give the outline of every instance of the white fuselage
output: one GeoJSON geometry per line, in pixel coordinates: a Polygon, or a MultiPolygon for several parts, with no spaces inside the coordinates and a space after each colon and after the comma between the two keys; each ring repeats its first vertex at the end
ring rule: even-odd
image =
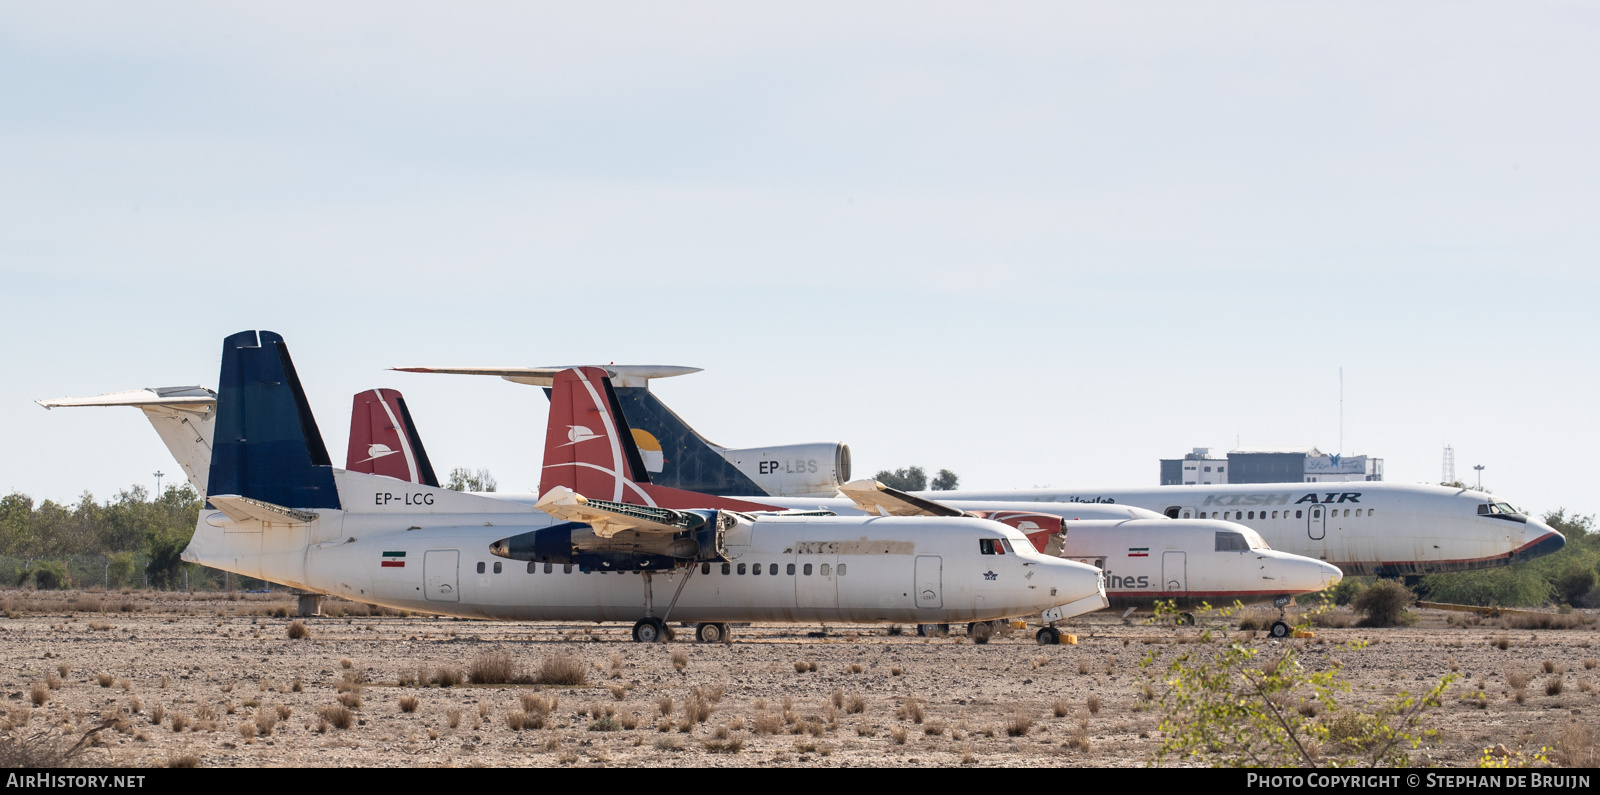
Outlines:
{"type": "Polygon", "coordinates": [[[1066,491],[1055,489],[925,492],[921,496],[966,504],[993,500],[1032,505],[1035,511],[1060,504],[1121,505],[1143,508],[1176,518],[1219,519],[1244,525],[1258,532],[1273,549],[1325,561],[1341,568],[1345,574],[1412,575],[1485,568],[1504,565],[1555,551],[1565,542],[1562,536],[1537,518],[1479,514],[1479,507],[1496,500],[1489,495],[1471,490],[1424,485],[1371,482],[1297,484],[1239,484],[1066,491]]]}
{"type": "MultiPolygon", "coordinates": [[[[1107,605],[1099,570],[1084,564],[1048,557],[1033,551],[1023,534],[997,522],[976,519],[880,518],[757,515],[727,534],[728,560],[650,576],[651,612],[659,618],[683,585],[668,619],[697,622],[749,621],[946,623],[1022,616],[1069,604],[1073,615],[1107,605]],[[980,554],[980,538],[1007,539],[1020,553],[1005,557],[980,554]]],[[[304,525],[234,522],[218,512],[205,510],[183,559],[272,582],[386,606],[466,617],[539,620],[633,621],[646,615],[646,577],[638,573],[584,573],[576,566],[533,564],[493,556],[489,546],[499,539],[555,524],[550,517],[520,503],[422,486],[381,476],[334,470],[343,510],[319,510],[316,520],[304,525]]]]}

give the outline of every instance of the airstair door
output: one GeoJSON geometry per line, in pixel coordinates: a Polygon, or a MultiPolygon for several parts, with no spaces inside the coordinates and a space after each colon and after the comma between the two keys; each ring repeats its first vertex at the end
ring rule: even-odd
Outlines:
{"type": "Polygon", "coordinates": [[[425,597],[428,601],[453,602],[459,601],[458,588],[458,572],[459,550],[430,550],[425,552],[424,559],[425,597]]]}
{"type": "Polygon", "coordinates": [[[942,608],[942,558],[938,556],[917,556],[915,560],[915,574],[916,604],[918,608],[942,608]]]}
{"type": "Polygon", "coordinates": [[[1320,505],[1311,505],[1308,511],[1308,533],[1311,540],[1322,540],[1325,536],[1325,529],[1324,508],[1320,505]]]}
{"type": "Polygon", "coordinates": [[[1163,553],[1162,562],[1163,591],[1168,594],[1182,594],[1187,591],[1186,568],[1186,553],[1182,551],[1167,551],[1163,553]]]}

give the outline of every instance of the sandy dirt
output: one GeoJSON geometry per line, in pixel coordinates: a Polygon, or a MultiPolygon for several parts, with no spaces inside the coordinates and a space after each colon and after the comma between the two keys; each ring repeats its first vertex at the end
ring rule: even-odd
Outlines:
{"type": "MultiPolygon", "coordinates": [[[[961,637],[890,636],[886,626],[755,626],[734,628],[731,644],[697,645],[682,628],[676,642],[646,646],[628,641],[629,626],[469,621],[421,616],[352,615],[306,619],[310,638],[289,640],[285,595],[9,593],[0,627],[7,721],[77,734],[120,712],[128,721],[84,757],[91,764],[152,766],[189,755],[205,766],[827,765],[1135,766],[1147,763],[1161,742],[1159,711],[1144,702],[1142,659],[1190,650],[1197,630],[1129,623],[1110,612],[1075,621],[1076,645],[1039,646],[1028,629],[980,646],[961,637]],[[500,685],[408,686],[398,684],[420,667],[427,676],[442,666],[468,671],[476,659],[503,650],[526,672],[557,654],[580,659],[589,681],[581,686],[500,685]],[[512,730],[524,693],[556,699],[544,728],[512,730]],[[361,701],[350,729],[338,729],[318,717],[340,697],[361,701]],[[684,724],[684,710],[697,688],[712,709],[706,721],[684,724]],[[239,726],[286,711],[267,737],[239,726]],[[173,731],[174,714],[189,719],[185,731],[173,731]],[[627,728],[602,731],[605,715],[627,728]],[[401,711],[407,696],[417,699],[415,712],[401,711]],[[36,683],[48,699],[33,708],[36,683]],[[1020,717],[1032,725],[1014,737],[1020,717]]],[[[1247,641],[1269,653],[1293,642],[1313,667],[1336,657],[1354,686],[1351,703],[1422,691],[1454,668],[1463,677],[1428,723],[1442,734],[1413,754],[1417,763],[1471,765],[1485,747],[1537,750],[1577,725],[1595,726],[1600,707],[1595,624],[1578,630],[1510,630],[1490,625],[1447,626],[1448,615],[1422,610],[1423,622],[1406,629],[1323,629],[1311,640],[1273,641],[1261,634],[1247,641]],[[1373,645],[1356,651],[1346,644],[1360,637],[1373,645]],[[1521,704],[1512,683],[1526,675],[1521,704]],[[1552,678],[1563,683],[1560,694],[1546,694],[1552,678]],[[1481,687],[1485,700],[1463,698],[1481,687]],[[1544,673],[1545,660],[1563,673],[1544,673]]],[[[1210,624],[1234,638],[1247,637],[1220,620],[1210,624]]]]}

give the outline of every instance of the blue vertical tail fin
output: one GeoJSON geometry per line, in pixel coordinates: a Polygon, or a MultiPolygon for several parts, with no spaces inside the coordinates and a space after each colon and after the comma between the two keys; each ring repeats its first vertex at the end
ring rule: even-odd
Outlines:
{"type": "Polygon", "coordinates": [[[207,492],[219,495],[237,495],[293,509],[340,508],[331,462],[282,336],[270,331],[243,331],[225,338],[218,387],[215,433],[207,492]]]}

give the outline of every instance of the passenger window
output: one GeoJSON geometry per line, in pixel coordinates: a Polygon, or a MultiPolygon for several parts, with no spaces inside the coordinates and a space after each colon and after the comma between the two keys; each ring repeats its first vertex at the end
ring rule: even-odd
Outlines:
{"type": "Polygon", "coordinates": [[[493,572],[496,574],[502,573],[502,562],[497,561],[493,565],[493,572]]]}
{"type": "Polygon", "coordinates": [[[786,573],[789,575],[794,575],[796,572],[796,568],[795,564],[791,563],[787,564],[786,573]]]}
{"type": "Polygon", "coordinates": [[[1250,511],[1248,515],[1248,518],[1252,520],[1255,519],[1255,513],[1254,511],[1250,511]]]}
{"type": "Polygon", "coordinates": [[[778,564],[773,563],[769,565],[769,569],[768,571],[769,575],[776,576],[778,573],[778,564]]]}
{"type": "Polygon", "coordinates": [[[803,573],[806,577],[812,575],[813,571],[813,564],[808,563],[803,565],[803,573]]]}
{"type": "Polygon", "coordinates": [[[537,573],[537,563],[530,561],[527,565],[527,574],[533,574],[537,573]]]}
{"type": "Polygon", "coordinates": [[[543,566],[543,572],[548,574],[552,573],[553,569],[553,564],[549,562],[545,562],[543,566]]]}
{"type": "Polygon", "coordinates": [[[710,562],[706,562],[702,564],[701,570],[703,575],[710,575],[710,562]]]}
{"type": "Polygon", "coordinates": [[[1368,509],[1367,514],[1369,518],[1374,515],[1375,515],[1375,509],[1368,509]]]}
{"type": "Polygon", "coordinates": [[[837,568],[839,576],[844,576],[846,573],[846,564],[840,563],[837,568]]]}
{"type": "Polygon", "coordinates": [[[1182,513],[1182,518],[1186,519],[1190,518],[1190,511],[1186,510],[1182,513]]]}
{"type": "Polygon", "coordinates": [[[729,575],[731,568],[731,564],[726,562],[721,564],[721,574],[725,575],[729,575]]]}
{"type": "Polygon", "coordinates": [[[476,571],[479,575],[485,573],[485,563],[480,561],[476,565],[476,571]]]}
{"type": "Polygon", "coordinates": [[[751,572],[752,576],[758,576],[762,573],[763,565],[758,563],[751,566],[751,572]]]}
{"type": "Polygon", "coordinates": [[[563,565],[563,573],[568,574],[572,573],[573,564],[567,563],[563,565]]]}
{"type": "Polygon", "coordinates": [[[1347,518],[1351,516],[1351,510],[1349,509],[1344,509],[1344,517],[1348,517],[1347,518]]]}
{"type": "Polygon", "coordinates": [[[747,565],[743,563],[739,563],[737,567],[737,574],[741,576],[747,574],[747,565]]]}
{"type": "Polygon", "coordinates": [[[1271,518],[1276,519],[1278,518],[1278,512],[1274,510],[1271,514],[1271,518]]]}
{"type": "Polygon", "coordinates": [[[820,576],[830,576],[830,572],[831,568],[829,564],[825,563],[820,565],[820,576]]]}
{"type": "Polygon", "coordinates": [[[1244,536],[1240,533],[1226,532],[1216,532],[1215,537],[1215,551],[1219,552],[1226,551],[1248,551],[1250,547],[1244,536]]]}

